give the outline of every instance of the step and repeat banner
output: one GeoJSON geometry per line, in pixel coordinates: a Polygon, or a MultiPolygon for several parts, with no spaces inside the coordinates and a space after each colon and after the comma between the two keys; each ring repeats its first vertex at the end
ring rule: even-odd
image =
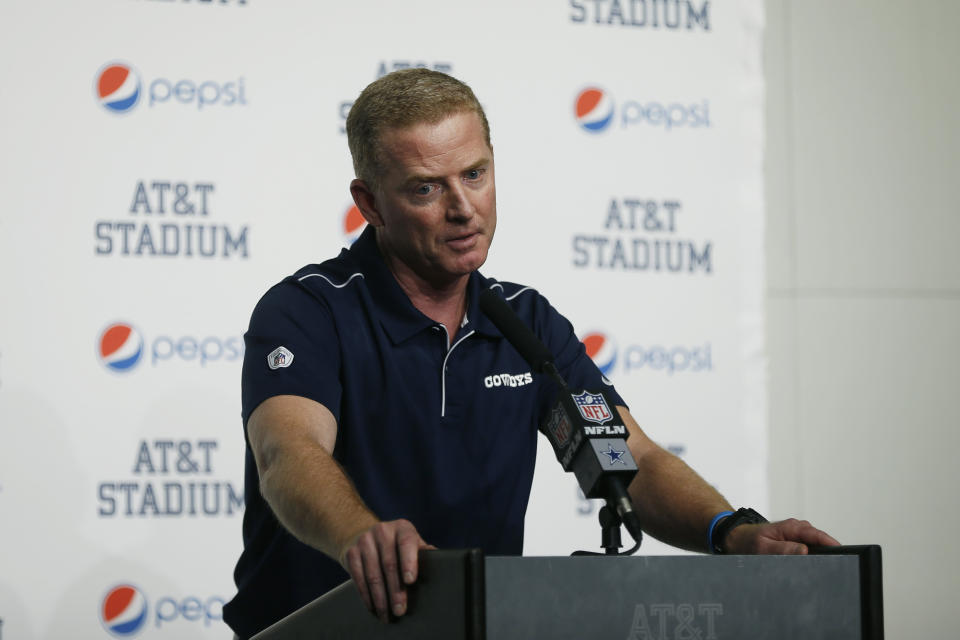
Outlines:
{"type": "MultiPolygon", "coordinates": [[[[0,639],[125,638],[230,638],[220,611],[233,594],[232,569],[241,548],[244,443],[240,418],[239,380],[248,315],[266,288],[304,264],[332,257],[363,230],[347,188],[353,175],[343,126],[352,101],[369,82],[395,69],[423,66],[451,73],[471,85],[488,112],[497,162],[499,229],[484,274],[535,286],[571,319],[589,352],[654,439],[683,458],[735,503],[766,508],[766,477],[762,287],[762,3],[758,0],[566,0],[472,3],[441,1],[319,3],[302,0],[101,0],[87,2],[10,0],[0,6],[0,142],[0,264],[4,280],[0,321],[0,639]]],[[[584,499],[543,440],[528,516],[527,555],[563,554],[599,547],[598,504],[584,499]]],[[[668,547],[648,539],[640,553],[673,553],[668,547]]]]}

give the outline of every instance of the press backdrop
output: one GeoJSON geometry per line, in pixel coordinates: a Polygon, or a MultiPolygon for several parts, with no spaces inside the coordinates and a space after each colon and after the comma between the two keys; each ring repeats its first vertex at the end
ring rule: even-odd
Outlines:
{"type": "MultiPolygon", "coordinates": [[[[0,4],[0,240],[3,291],[0,338],[0,638],[228,638],[220,607],[233,595],[232,568],[241,548],[243,446],[239,394],[242,336],[253,305],[269,286],[304,264],[333,256],[361,230],[346,187],[353,176],[343,126],[351,101],[369,82],[394,69],[421,65],[453,74],[473,87],[489,115],[497,165],[499,227],[485,274],[534,286],[571,319],[595,360],[629,403],[633,414],[653,438],[679,455],[736,503],[763,509],[767,502],[762,286],[762,3],[758,0],[619,0],[317,3],[304,0],[51,0],[0,4]]],[[[582,499],[572,476],[564,474],[543,440],[528,516],[525,554],[563,554],[600,545],[596,503],[582,499]]],[[[674,552],[648,539],[640,553],[674,552]]]]}

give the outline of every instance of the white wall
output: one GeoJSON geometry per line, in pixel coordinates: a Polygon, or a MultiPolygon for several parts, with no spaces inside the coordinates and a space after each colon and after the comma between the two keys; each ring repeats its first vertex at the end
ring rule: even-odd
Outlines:
{"type": "Polygon", "coordinates": [[[960,230],[957,205],[960,133],[956,108],[960,98],[960,40],[956,35],[960,4],[943,1],[902,2],[766,0],[767,160],[767,297],[769,353],[771,516],[802,514],[848,544],[877,543],[883,546],[887,638],[954,638],[954,601],[960,590],[957,542],[960,531],[956,492],[960,476],[954,459],[960,448],[958,390],[960,363],[960,257],[954,249],[960,230]]]}

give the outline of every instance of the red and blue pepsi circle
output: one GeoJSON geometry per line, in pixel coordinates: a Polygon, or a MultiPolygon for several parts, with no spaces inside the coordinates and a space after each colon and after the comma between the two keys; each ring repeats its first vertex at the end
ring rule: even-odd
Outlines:
{"type": "Polygon", "coordinates": [[[597,133],[607,128],[613,119],[614,111],[614,104],[612,98],[605,90],[595,87],[584,88],[577,96],[574,108],[576,120],[587,131],[597,133]]]}
{"type": "Polygon", "coordinates": [[[614,341],[603,333],[597,332],[593,332],[585,335],[581,340],[585,347],[587,354],[594,362],[604,376],[609,376],[616,363],[617,357],[617,350],[614,341]]]}
{"type": "Polygon", "coordinates": [[[137,365],[143,354],[144,342],[142,336],[132,325],[120,322],[112,324],[105,328],[98,339],[98,353],[101,361],[108,369],[118,372],[127,372],[137,365]]]}
{"type": "Polygon", "coordinates": [[[147,620],[147,600],[140,590],[130,584],[122,584],[113,587],[105,594],[100,610],[101,623],[108,632],[116,637],[124,638],[133,636],[141,630],[147,620]]]}
{"type": "Polygon", "coordinates": [[[365,219],[356,205],[351,205],[344,214],[343,223],[343,232],[345,241],[348,246],[352,245],[360,236],[367,224],[365,219]]]}
{"type": "Polygon", "coordinates": [[[123,62],[110,62],[97,72],[95,80],[95,90],[98,101],[105,108],[115,113],[124,113],[133,109],[139,101],[141,94],[141,83],[139,75],[133,67],[123,62]]]}

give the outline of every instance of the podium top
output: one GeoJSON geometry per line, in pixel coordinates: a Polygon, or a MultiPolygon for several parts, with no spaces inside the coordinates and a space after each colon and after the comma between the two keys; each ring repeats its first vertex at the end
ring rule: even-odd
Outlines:
{"type": "Polygon", "coordinates": [[[255,636],[255,640],[433,638],[479,640],[614,638],[618,640],[654,640],[683,637],[717,640],[759,638],[844,640],[883,639],[880,547],[870,546],[817,549],[809,556],[484,557],[480,550],[422,551],[419,582],[410,589],[408,614],[386,625],[367,612],[352,582],[347,582],[255,636]]]}

